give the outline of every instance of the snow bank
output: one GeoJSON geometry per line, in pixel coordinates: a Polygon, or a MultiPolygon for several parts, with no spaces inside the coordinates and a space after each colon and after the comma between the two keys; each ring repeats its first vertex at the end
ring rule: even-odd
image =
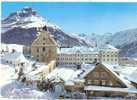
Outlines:
{"type": "Polygon", "coordinates": [[[17,81],[10,81],[10,82],[1,88],[1,96],[5,98],[34,98],[32,99],[36,98],[34,99],[42,98],[40,99],[44,98],[43,99],[45,98],[46,99],[53,99],[51,95],[51,94],[44,92],[46,93],[37,90],[33,88],[29,87],[22,83],[17,81]]]}

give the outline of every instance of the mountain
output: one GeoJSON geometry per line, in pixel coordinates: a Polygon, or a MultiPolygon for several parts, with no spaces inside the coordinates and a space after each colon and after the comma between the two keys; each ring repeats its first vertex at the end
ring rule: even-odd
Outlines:
{"type": "Polygon", "coordinates": [[[131,29],[118,32],[117,32],[113,35],[112,36],[108,42],[113,45],[120,49],[121,51],[120,52],[121,56],[133,57],[137,57],[137,28],[133,29],[131,29]]]}
{"type": "Polygon", "coordinates": [[[70,33],[66,33],[58,26],[41,17],[37,12],[30,7],[25,7],[19,11],[12,13],[0,23],[2,23],[2,28],[1,41],[4,43],[12,43],[16,44],[31,45],[32,41],[37,37],[37,33],[39,30],[41,28],[46,25],[48,28],[48,30],[57,42],[63,47],[70,47],[78,45],[79,46],[92,46],[92,44],[88,42],[84,39],[72,36],[71,35],[70,33]]]}
{"type": "Polygon", "coordinates": [[[109,41],[112,35],[112,33],[99,34],[93,33],[88,34],[84,33],[81,33],[77,35],[84,37],[82,38],[84,38],[88,41],[89,41],[93,44],[99,46],[97,47],[102,47],[103,45],[109,41]]]}
{"type": "Polygon", "coordinates": [[[135,42],[136,40],[137,42],[137,28],[133,29],[131,29],[118,32],[117,32],[113,35],[112,36],[112,37],[109,42],[115,46],[117,46],[122,45],[120,46],[125,45],[135,42]]]}
{"type": "Polygon", "coordinates": [[[113,45],[119,49],[120,49],[120,56],[133,57],[137,57],[137,28],[133,29],[130,29],[114,33],[106,33],[99,35],[101,34],[90,33],[92,34],[85,34],[83,33],[78,35],[81,36],[87,39],[88,40],[92,41],[92,43],[96,43],[98,47],[102,47],[104,44],[108,43],[113,45]]]}

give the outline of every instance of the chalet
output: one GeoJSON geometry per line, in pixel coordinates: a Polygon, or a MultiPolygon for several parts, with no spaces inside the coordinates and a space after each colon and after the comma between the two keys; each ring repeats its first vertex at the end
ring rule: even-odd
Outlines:
{"type": "Polygon", "coordinates": [[[101,97],[99,96],[106,97],[121,97],[125,98],[129,96],[136,97],[137,91],[134,86],[132,86],[130,82],[114,72],[112,69],[104,64],[101,64],[99,63],[95,65],[93,64],[91,64],[87,66],[84,65],[81,69],[75,72],[74,75],[72,75],[69,81],[69,83],[66,83],[65,87],[67,91],[68,90],[73,92],[78,91],[85,92],[88,97],[88,98],[97,97],[101,97]]]}

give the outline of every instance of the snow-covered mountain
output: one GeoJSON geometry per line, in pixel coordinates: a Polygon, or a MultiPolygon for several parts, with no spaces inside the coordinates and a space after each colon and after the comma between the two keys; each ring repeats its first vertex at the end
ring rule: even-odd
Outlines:
{"type": "Polygon", "coordinates": [[[93,44],[98,46],[99,47],[103,46],[103,45],[109,41],[112,35],[112,33],[99,34],[93,33],[88,34],[84,33],[80,34],[78,34],[79,36],[84,38],[88,41],[89,41],[93,44]]]}
{"type": "Polygon", "coordinates": [[[110,44],[112,44],[120,49],[121,49],[120,54],[123,56],[133,57],[137,57],[137,28],[133,29],[131,29],[118,32],[113,35],[112,36],[109,41],[110,44]]]}
{"type": "Polygon", "coordinates": [[[1,37],[2,42],[7,43],[21,44],[26,45],[30,45],[35,38],[36,38],[38,29],[44,26],[45,25],[47,26],[49,31],[54,37],[58,43],[62,46],[69,47],[77,45],[91,46],[92,44],[81,38],[79,38],[69,35],[71,34],[66,33],[58,26],[50,22],[39,15],[38,14],[37,12],[30,7],[25,7],[19,11],[12,13],[6,18],[3,20],[2,21],[2,39],[1,37]]]}
{"type": "Polygon", "coordinates": [[[83,33],[78,35],[83,37],[87,39],[85,40],[89,40],[93,42],[91,43],[96,43],[98,47],[100,47],[107,43],[109,43],[115,46],[120,49],[120,52],[121,56],[133,57],[137,57],[137,28],[133,29],[131,29],[118,32],[114,33],[105,33],[102,35],[93,33],[89,34],[85,34],[83,33]]]}

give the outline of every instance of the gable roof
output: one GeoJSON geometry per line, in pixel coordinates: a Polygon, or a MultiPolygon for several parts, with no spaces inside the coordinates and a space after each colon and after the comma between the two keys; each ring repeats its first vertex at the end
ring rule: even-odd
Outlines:
{"type": "Polygon", "coordinates": [[[43,45],[42,42],[43,41],[43,37],[45,38],[45,42],[44,42],[46,46],[52,46],[51,44],[53,44],[53,46],[57,46],[58,48],[59,46],[58,43],[54,39],[52,36],[50,36],[50,34],[47,31],[41,31],[41,32],[40,31],[38,37],[32,42],[32,46],[39,44],[39,45],[43,45]],[[51,43],[50,45],[48,44],[51,43]],[[45,38],[46,37],[46,38],[45,38]],[[42,38],[42,39],[41,39],[42,38]],[[41,40],[40,39],[41,39],[41,40]],[[40,40],[40,41],[39,40],[40,40]]]}
{"type": "Polygon", "coordinates": [[[127,87],[131,87],[130,86],[127,80],[126,80],[115,72],[114,72],[112,68],[114,68],[112,66],[105,63],[101,64],[103,68],[104,68],[108,71],[111,72],[114,78],[119,80],[121,83],[127,87]]]}
{"type": "Polygon", "coordinates": [[[121,77],[114,72],[112,68],[111,70],[111,67],[106,64],[102,64],[98,63],[99,64],[87,64],[83,65],[82,69],[75,72],[76,73],[72,76],[73,80],[79,79],[83,79],[84,78],[88,75],[89,75],[90,72],[94,71],[96,67],[100,67],[107,71],[108,72],[112,74],[113,78],[115,78],[116,79],[126,87],[129,87],[129,83],[128,85],[127,80],[123,79],[123,77],[121,77]]]}

